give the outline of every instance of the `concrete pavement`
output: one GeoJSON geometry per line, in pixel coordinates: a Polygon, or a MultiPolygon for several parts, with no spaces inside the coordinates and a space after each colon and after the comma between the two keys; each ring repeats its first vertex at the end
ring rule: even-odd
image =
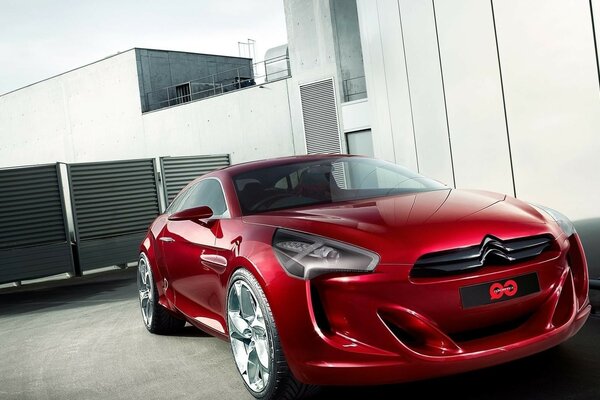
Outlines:
{"type": "MultiPolygon", "coordinates": [[[[9,290],[0,292],[0,399],[188,399],[251,399],[237,374],[228,344],[187,326],[178,336],[157,336],[148,333],[142,325],[136,297],[135,268],[100,275],[9,290]]],[[[565,399],[600,399],[600,318],[594,315],[577,336],[559,347],[526,359],[476,372],[411,384],[373,387],[332,387],[323,390],[318,399],[345,398],[383,399],[407,397],[416,392],[422,398],[434,397],[441,388],[447,394],[459,395],[463,399],[565,399]]]]}

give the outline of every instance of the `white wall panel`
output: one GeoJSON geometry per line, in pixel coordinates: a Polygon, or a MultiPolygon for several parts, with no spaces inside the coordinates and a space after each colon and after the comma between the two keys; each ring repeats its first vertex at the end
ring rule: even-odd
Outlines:
{"type": "Polygon", "coordinates": [[[456,183],[458,188],[480,188],[514,195],[499,69],[490,1],[472,0],[436,0],[435,6],[445,90],[456,183]]]}
{"type": "Polygon", "coordinates": [[[589,4],[587,0],[568,1],[554,0],[503,0],[494,2],[497,29],[511,143],[517,196],[524,199],[545,204],[562,211],[575,219],[597,216],[600,202],[600,188],[597,184],[597,176],[600,169],[600,99],[589,4]]]}
{"type": "MultiPolygon", "coordinates": [[[[595,49],[596,53],[595,54],[598,59],[600,52],[600,0],[590,0],[591,11],[593,18],[593,26],[595,37],[595,49]]],[[[597,60],[597,66],[599,78],[600,81],[600,70],[598,66],[599,60],[597,60]]]]}
{"type": "Polygon", "coordinates": [[[371,108],[374,152],[377,157],[397,162],[413,169],[417,168],[416,156],[407,79],[403,52],[402,37],[397,0],[357,0],[362,45],[369,102],[371,108]]]}
{"type": "Polygon", "coordinates": [[[357,0],[357,6],[365,72],[365,78],[369,100],[368,104],[370,109],[374,151],[375,156],[394,162],[395,157],[389,107],[388,106],[388,89],[385,77],[385,69],[378,9],[376,0],[357,0]]]}
{"type": "Polygon", "coordinates": [[[85,162],[153,157],[223,153],[230,154],[233,163],[255,159],[294,154],[288,98],[288,79],[230,93],[145,114],[141,114],[135,56],[132,50],[0,97],[0,167],[57,162],[85,162]]]}
{"type": "Polygon", "coordinates": [[[363,99],[345,103],[340,105],[343,123],[343,131],[347,132],[359,130],[370,129],[371,126],[369,112],[369,104],[368,99],[363,99]]]}
{"type": "Polygon", "coordinates": [[[452,186],[454,182],[446,117],[444,94],[443,90],[433,6],[432,0],[399,0],[400,10],[399,16],[401,20],[408,77],[417,154],[420,172],[452,186]]]}
{"type": "Polygon", "coordinates": [[[145,114],[142,116],[148,156],[170,155],[175,156],[203,154],[216,154],[231,153],[231,164],[272,157],[293,155],[294,151],[289,109],[287,98],[287,79],[267,84],[262,88],[255,87],[204,100],[145,114]]]}
{"type": "Polygon", "coordinates": [[[131,50],[120,54],[43,81],[0,97],[0,167],[61,161],[70,162],[144,157],[144,146],[140,114],[141,110],[135,56],[135,52],[131,50]]]}

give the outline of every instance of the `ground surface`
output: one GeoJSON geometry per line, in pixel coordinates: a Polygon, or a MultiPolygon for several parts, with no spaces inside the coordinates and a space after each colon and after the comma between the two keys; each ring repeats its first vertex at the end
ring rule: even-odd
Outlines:
{"type": "MultiPolygon", "coordinates": [[[[151,335],[143,327],[137,304],[134,269],[63,282],[40,285],[16,292],[11,290],[0,293],[0,399],[129,399],[251,399],[239,378],[227,343],[208,336],[191,327],[185,328],[181,335],[168,337],[151,335]]],[[[417,383],[364,388],[334,387],[324,389],[317,399],[354,398],[358,399],[431,398],[441,390],[448,396],[464,399],[600,399],[600,316],[592,316],[576,337],[556,348],[529,358],[485,370],[417,383]]]]}

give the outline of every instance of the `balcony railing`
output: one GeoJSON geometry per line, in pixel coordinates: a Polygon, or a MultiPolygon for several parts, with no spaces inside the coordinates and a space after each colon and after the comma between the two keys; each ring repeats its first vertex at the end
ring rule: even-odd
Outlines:
{"type": "Polygon", "coordinates": [[[347,79],[342,81],[343,90],[344,98],[344,102],[347,102],[362,99],[367,97],[366,83],[365,76],[356,77],[347,79]]]}
{"type": "Polygon", "coordinates": [[[250,66],[242,66],[166,87],[145,94],[145,103],[144,112],[156,110],[180,104],[203,99],[241,89],[290,77],[289,57],[281,56],[255,63],[250,66]]]}

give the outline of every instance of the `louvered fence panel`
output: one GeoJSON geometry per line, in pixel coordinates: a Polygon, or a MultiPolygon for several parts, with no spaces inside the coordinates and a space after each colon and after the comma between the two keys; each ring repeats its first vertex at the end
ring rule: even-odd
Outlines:
{"type": "Polygon", "coordinates": [[[0,261],[0,283],[10,282],[43,277],[63,273],[74,273],[70,242],[68,239],[58,165],[54,164],[30,167],[0,169],[0,261]]]}
{"type": "Polygon", "coordinates": [[[70,181],[80,268],[85,270],[112,265],[117,265],[137,260],[139,245],[145,234],[149,225],[159,212],[158,194],[154,160],[150,159],[78,164],[70,164],[68,169],[70,181]]]}

